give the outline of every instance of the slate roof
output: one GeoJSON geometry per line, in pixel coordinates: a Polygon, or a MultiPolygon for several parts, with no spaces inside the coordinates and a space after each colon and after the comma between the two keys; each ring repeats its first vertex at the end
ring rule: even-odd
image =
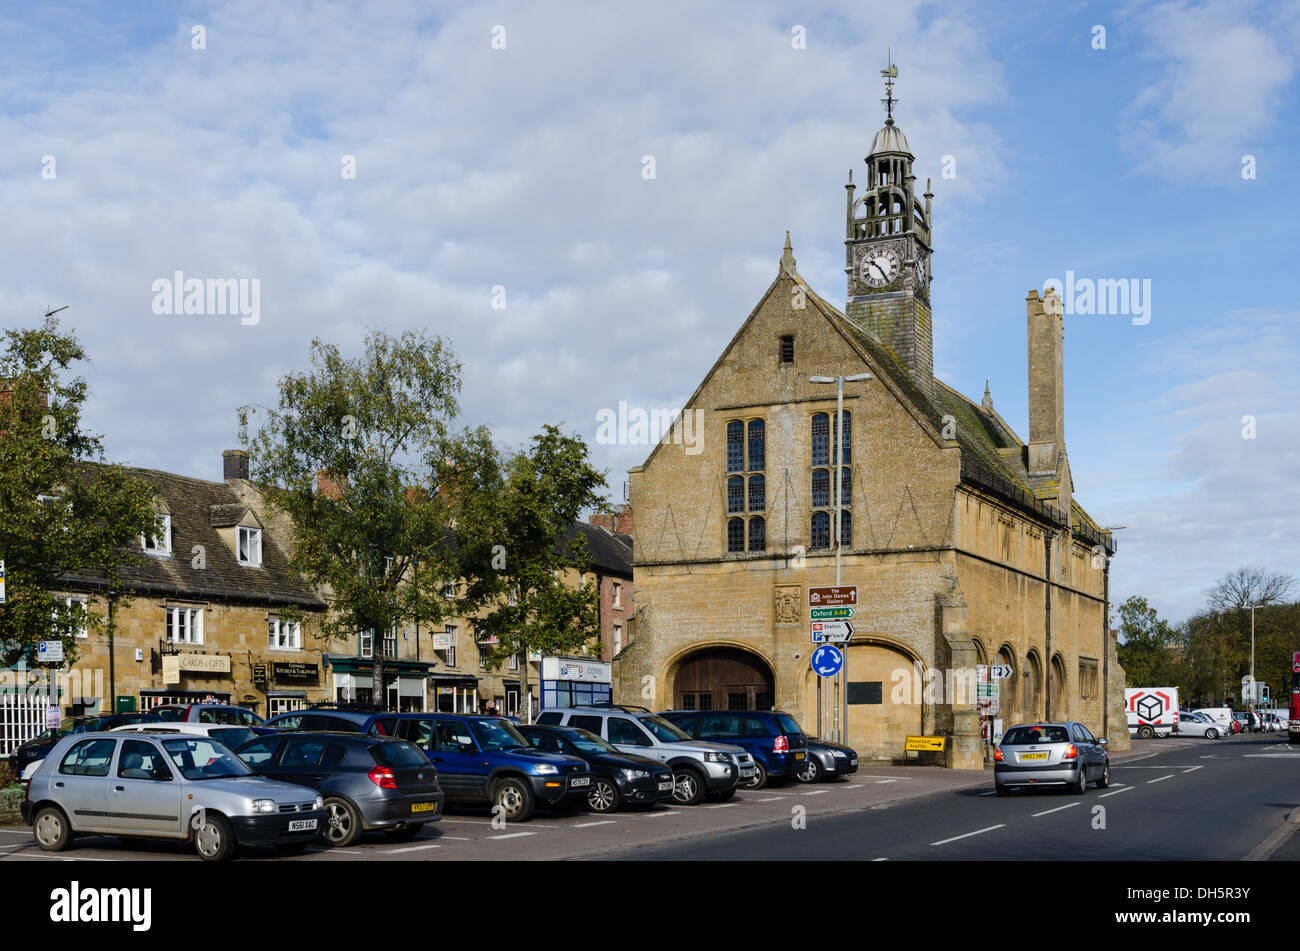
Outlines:
{"type": "MultiPolygon", "coordinates": [[[[233,551],[219,535],[216,528],[234,525],[248,507],[225,482],[213,482],[156,470],[126,467],[129,474],[153,485],[156,493],[164,499],[171,515],[171,555],[142,554],[144,565],[125,568],[122,575],[138,594],[198,600],[214,600],[273,605],[297,605],[307,608],[324,609],[326,603],[289,569],[288,558],[280,539],[264,524],[262,538],[262,567],[250,567],[239,564],[233,551]],[[193,567],[195,545],[203,546],[206,568],[193,567]]],[[[102,588],[102,580],[80,575],[71,579],[75,587],[102,588]]]]}
{"type": "MultiPolygon", "coordinates": [[[[1058,507],[1044,503],[1040,498],[1055,488],[1055,480],[1031,479],[1027,469],[1025,445],[996,412],[990,412],[936,378],[933,397],[922,390],[896,357],[873,336],[849,319],[837,308],[807,288],[807,298],[854,344],[863,350],[920,414],[939,432],[943,432],[945,414],[956,418],[955,439],[961,452],[961,478],[963,482],[990,493],[1040,519],[1062,528],[1066,521],[1058,507]]],[[[1072,500],[1069,521],[1074,530],[1094,544],[1102,541],[1099,528],[1078,503],[1072,500]]]]}
{"type": "Polygon", "coordinates": [[[579,532],[585,537],[588,555],[593,565],[605,573],[617,575],[631,579],[633,575],[633,555],[632,536],[612,533],[602,527],[576,520],[563,537],[563,544],[569,545],[579,532]]]}

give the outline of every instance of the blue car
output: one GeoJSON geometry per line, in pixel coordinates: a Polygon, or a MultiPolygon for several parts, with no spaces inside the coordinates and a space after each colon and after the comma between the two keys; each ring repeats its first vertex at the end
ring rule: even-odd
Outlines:
{"type": "Polygon", "coordinates": [[[537,807],[566,812],[583,807],[593,780],[588,763],[576,756],[536,751],[511,723],[502,717],[439,713],[390,713],[375,716],[368,729],[377,735],[394,735],[419,747],[436,767],[447,804],[492,805],[507,821],[522,822],[530,819],[537,807]]]}
{"type": "Polygon", "coordinates": [[[753,777],[742,785],[745,789],[758,789],[773,780],[793,780],[805,768],[808,752],[807,737],[792,716],[780,711],[710,711],[668,711],[658,714],[673,723],[693,738],[726,743],[741,747],[752,755],[757,768],[753,777]]]}

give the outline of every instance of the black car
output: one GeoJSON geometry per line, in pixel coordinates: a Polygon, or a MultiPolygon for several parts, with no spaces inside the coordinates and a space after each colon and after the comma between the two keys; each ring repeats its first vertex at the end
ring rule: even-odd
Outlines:
{"type": "Polygon", "coordinates": [[[364,830],[384,830],[393,841],[413,838],[426,823],[440,819],[445,796],[439,785],[437,772],[420,749],[402,740],[349,733],[320,733],[294,732],[260,737],[241,746],[236,753],[253,771],[268,778],[313,788],[322,793],[327,819],[321,835],[331,846],[346,847],[356,842],[364,830]]]}
{"type": "Polygon", "coordinates": [[[615,812],[621,805],[652,806],[659,801],[672,801],[674,782],[672,770],[659,761],[651,758],[622,752],[595,734],[580,728],[541,725],[515,727],[535,749],[545,752],[573,755],[585,760],[592,775],[592,785],[586,799],[588,810],[598,813],[615,812]]]}
{"type": "Polygon", "coordinates": [[[844,777],[858,770],[858,754],[853,748],[816,737],[808,737],[808,757],[806,763],[793,776],[799,783],[813,783],[825,780],[844,777]]]}
{"type": "Polygon", "coordinates": [[[28,764],[45,758],[56,743],[66,735],[107,731],[119,726],[147,723],[164,723],[163,717],[150,713],[116,713],[112,714],[76,716],[64,719],[57,728],[48,729],[17,747],[11,757],[19,777],[28,764]]]}

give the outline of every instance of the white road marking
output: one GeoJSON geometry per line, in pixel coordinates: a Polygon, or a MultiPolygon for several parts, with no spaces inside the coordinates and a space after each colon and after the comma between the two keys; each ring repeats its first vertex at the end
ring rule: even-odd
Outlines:
{"type": "Polygon", "coordinates": [[[806,796],[824,794],[830,790],[813,790],[804,792],[801,794],[806,796]]]}
{"type": "Polygon", "coordinates": [[[858,774],[858,779],[864,779],[879,780],[886,779],[889,781],[898,781],[901,779],[910,778],[912,777],[884,777],[862,774],[858,774]]]}
{"type": "Polygon", "coordinates": [[[876,781],[876,784],[883,784],[895,782],[900,780],[894,779],[881,779],[876,781]]]}
{"type": "Polygon", "coordinates": [[[929,844],[932,846],[938,846],[962,839],[974,836],[1005,827],[1005,824],[999,824],[979,830],[942,840],[935,842],[929,844]]]}
{"type": "Polygon", "coordinates": [[[851,784],[843,787],[846,791],[852,790],[855,791],[865,789],[865,786],[862,784],[851,784]]]}
{"type": "Polygon", "coordinates": [[[650,818],[662,816],[678,815],[682,814],[677,811],[670,810],[663,812],[653,812],[645,814],[642,818],[650,818]]]}
{"type": "Polygon", "coordinates": [[[732,807],[739,805],[739,803],[723,803],[719,804],[704,806],[708,809],[727,808],[732,807]]]}
{"type": "Polygon", "coordinates": [[[1168,775],[1151,780],[1147,781],[1147,784],[1151,784],[1159,782],[1169,778],[1173,778],[1175,774],[1168,774],[1168,775]]]}
{"type": "Polygon", "coordinates": [[[764,798],[760,799],[756,799],[755,802],[766,802],[779,801],[787,797],[779,796],[775,796],[773,797],[764,798]]]}
{"type": "Polygon", "coordinates": [[[490,836],[488,840],[500,840],[518,837],[531,836],[537,834],[534,832],[518,832],[514,833],[510,833],[494,836],[490,836]]]}
{"type": "Polygon", "coordinates": [[[1199,765],[1197,766],[1185,768],[1182,770],[1184,774],[1188,773],[1197,769],[1203,768],[1203,765],[1199,765]]]}
{"type": "Polygon", "coordinates": [[[398,854],[440,848],[441,846],[437,844],[430,844],[428,845],[415,846],[388,850],[384,850],[382,854],[398,854]]]}
{"type": "Polygon", "coordinates": [[[575,824],[574,828],[585,828],[609,824],[615,824],[615,820],[601,820],[599,821],[595,821],[575,824]]]}
{"type": "Polygon", "coordinates": [[[873,862],[888,861],[888,857],[879,857],[881,858],[876,858],[872,860],[873,862]]]}
{"type": "Polygon", "coordinates": [[[1114,790],[1116,791],[1105,793],[1097,798],[1104,798],[1129,791],[1136,787],[1127,786],[1114,790]]]}
{"type": "Polygon", "coordinates": [[[437,838],[441,841],[442,840],[465,841],[471,841],[471,839],[467,837],[459,837],[443,835],[439,835],[437,838]]]}
{"type": "Polygon", "coordinates": [[[982,796],[991,796],[996,795],[996,790],[991,790],[986,792],[980,793],[977,795],[982,796]]]}
{"type": "Polygon", "coordinates": [[[1057,812],[1082,804],[1078,802],[1074,802],[1065,805],[1034,814],[1030,817],[1038,817],[1057,812]]]}

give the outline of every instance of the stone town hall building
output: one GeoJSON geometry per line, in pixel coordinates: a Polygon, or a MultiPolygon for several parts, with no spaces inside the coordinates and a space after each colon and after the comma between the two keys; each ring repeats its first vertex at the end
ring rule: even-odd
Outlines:
{"type": "Polygon", "coordinates": [[[1027,296],[1029,433],[1025,442],[1001,419],[987,391],[977,403],[932,376],[931,193],[917,199],[908,140],[890,114],[866,157],[866,179],[846,186],[847,305],[842,311],[815,293],[798,274],[788,238],[778,274],[682,411],[703,426],[702,452],[691,454],[671,432],[630,475],[630,498],[637,520],[634,554],[636,614],[615,665],[615,696],[661,709],[783,708],[817,731],[817,678],[812,672],[807,588],[834,584],[834,467],[842,468],[842,583],[859,587],[853,637],[846,650],[848,717],[844,739],[867,760],[902,759],[906,735],[948,735],[946,765],[979,769],[985,756],[980,706],[966,685],[977,665],[1009,665],[997,704],[1004,725],[1041,718],[1080,720],[1116,750],[1129,748],[1120,670],[1106,620],[1112,540],[1076,501],[1065,441],[1061,310],[1055,297],[1027,296]],[[845,384],[843,427],[836,425],[836,387],[810,382],[808,377],[862,374],[871,379],[845,384]]]}

